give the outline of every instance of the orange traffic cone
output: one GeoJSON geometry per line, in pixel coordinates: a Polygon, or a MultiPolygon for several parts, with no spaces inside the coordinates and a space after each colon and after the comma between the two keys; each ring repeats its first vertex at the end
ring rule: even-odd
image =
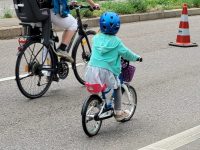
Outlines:
{"type": "Polygon", "coordinates": [[[199,46],[195,43],[191,43],[190,40],[189,25],[188,19],[188,15],[187,4],[184,4],[183,7],[181,18],[180,25],[179,23],[179,28],[177,36],[176,43],[172,42],[171,42],[168,44],[172,46],[185,47],[192,47],[199,46]]]}

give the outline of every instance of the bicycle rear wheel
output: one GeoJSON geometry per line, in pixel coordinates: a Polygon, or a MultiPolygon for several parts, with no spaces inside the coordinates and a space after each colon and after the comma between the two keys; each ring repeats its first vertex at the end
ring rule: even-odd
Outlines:
{"type": "Polygon", "coordinates": [[[87,136],[88,135],[90,137],[96,135],[100,129],[102,122],[102,120],[98,120],[98,121],[95,120],[95,116],[97,116],[100,111],[102,107],[102,100],[99,96],[95,95],[91,95],[85,102],[82,108],[82,125],[83,129],[87,136]]]}
{"type": "Polygon", "coordinates": [[[15,73],[16,77],[16,80],[18,87],[22,94],[28,98],[32,98],[30,99],[41,97],[49,88],[51,84],[52,80],[54,64],[53,61],[53,55],[52,51],[47,49],[42,43],[35,41],[30,41],[24,45],[23,48],[19,54],[17,58],[16,65],[15,73]]]}
{"type": "Polygon", "coordinates": [[[121,122],[125,122],[130,120],[134,114],[137,106],[137,95],[135,90],[132,86],[124,84],[122,84],[122,104],[121,106],[122,110],[128,110],[130,113],[130,115],[126,118],[121,121],[121,122]]]}
{"type": "Polygon", "coordinates": [[[72,65],[75,76],[80,83],[84,85],[84,75],[86,67],[90,59],[91,51],[91,46],[92,48],[91,41],[93,37],[96,33],[95,31],[91,31],[91,30],[86,32],[87,36],[89,42],[87,42],[86,37],[82,36],[80,36],[77,40],[73,49],[72,56],[73,60],[74,58],[74,63],[72,63],[72,65]]]}

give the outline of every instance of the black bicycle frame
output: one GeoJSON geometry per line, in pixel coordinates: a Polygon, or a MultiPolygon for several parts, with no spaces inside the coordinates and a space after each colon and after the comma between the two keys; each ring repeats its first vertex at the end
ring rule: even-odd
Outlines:
{"type": "MultiPolygon", "coordinates": [[[[70,51],[72,45],[74,41],[74,39],[78,31],[79,36],[84,36],[86,39],[87,44],[88,42],[88,46],[91,52],[91,47],[86,33],[85,31],[87,27],[86,23],[84,26],[82,23],[81,17],[80,14],[80,9],[83,8],[90,8],[90,6],[79,6],[75,8],[76,13],[77,17],[77,21],[78,27],[75,33],[72,38],[72,40],[71,40],[69,45],[67,51],[70,51]]],[[[82,43],[81,44],[83,49],[84,49],[82,43]]]]}
{"type": "MultiPolygon", "coordinates": [[[[69,47],[68,45],[67,51],[69,52],[71,48],[74,41],[75,37],[77,34],[77,32],[79,36],[81,36],[85,37],[87,43],[90,50],[91,52],[91,47],[88,39],[86,31],[85,31],[87,27],[87,24],[82,24],[82,22],[80,14],[80,9],[83,8],[90,8],[90,6],[78,6],[74,8],[76,12],[77,17],[77,21],[78,27],[70,42],[69,47]]],[[[56,46],[55,42],[59,41],[58,40],[58,37],[54,36],[54,33],[52,29],[51,30],[51,34],[50,39],[54,42],[49,44],[50,45],[45,45],[48,49],[55,50],[56,50],[56,46]]],[[[54,74],[58,73],[57,72],[57,69],[58,59],[57,55],[53,52],[54,56],[53,54],[53,62],[51,63],[55,64],[53,68],[52,69],[50,68],[42,68],[45,70],[52,72],[54,74]]],[[[31,40],[38,41],[42,40],[42,36],[41,35],[37,36],[39,35],[35,36],[32,36],[27,40],[31,40]]],[[[83,49],[84,53],[85,52],[84,45],[83,47],[83,43],[81,43],[81,45],[83,49]]]]}

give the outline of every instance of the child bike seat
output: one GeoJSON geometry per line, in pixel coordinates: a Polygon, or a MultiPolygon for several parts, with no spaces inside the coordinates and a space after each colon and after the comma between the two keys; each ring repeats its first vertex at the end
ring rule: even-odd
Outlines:
{"type": "Polygon", "coordinates": [[[105,85],[107,84],[100,85],[102,84],[93,84],[86,82],[85,85],[87,89],[90,93],[96,94],[102,92],[104,92],[107,86],[105,85]]]}
{"type": "Polygon", "coordinates": [[[36,0],[13,0],[14,4],[14,7],[18,18],[23,22],[32,22],[36,23],[37,22],[41,22],[46,20],[50,17],[50,13],[49,9],[40,9],[38,4],[36,0]]]}
{"type": "MultiPolygon", "coordinates": [[[[49,45],[51,28],[51,24],[50,11],[48,8],[40,9],[40,8],[36,0],[13,0],[14,4],[14,6],[17,16],[21,22],[26,23],[36,23],[41,22],[42,24],[42,35],[44,39],[44,40],[43,44],[47,46],[49,45]]],[[[25,25],[24,23],[23,26],[25,25]]]]}

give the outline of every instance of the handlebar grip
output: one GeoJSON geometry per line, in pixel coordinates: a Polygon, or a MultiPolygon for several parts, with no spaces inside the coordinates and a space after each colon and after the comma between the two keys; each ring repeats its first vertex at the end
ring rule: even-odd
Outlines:
{"type": "Polygon", "coordinates": [[[75,4],[72,5],[70,5],[68,6],[70,10],[72,10],[76,8],[85,9],[83,8],[88,9],[90,9],[88,10],[93,11],[95,9],[90,6],[87,6],[75,4]]]}
{"type": "Polygon", "coordinates": [[[122,69],[125,69],[129,67],[129,61],[123,58],[121,58],[121,61],[122,69]]]}
{"type": "Polygon", "coordinates": [[[75,8],[71,5],[70,5],[67,7],[71,10],[75,8]]]}
{"type": "Polygon", "coordinates": [[[80,8],[88,8],[88,9],[92,7],[90,6],[85,6],[81,5],[80,8]]]}
{"type": "Polygon", "coordinates": [[[142,56],[141,58],[140,56],[136,61],[142,62],[143,60],[142,56]]]}

